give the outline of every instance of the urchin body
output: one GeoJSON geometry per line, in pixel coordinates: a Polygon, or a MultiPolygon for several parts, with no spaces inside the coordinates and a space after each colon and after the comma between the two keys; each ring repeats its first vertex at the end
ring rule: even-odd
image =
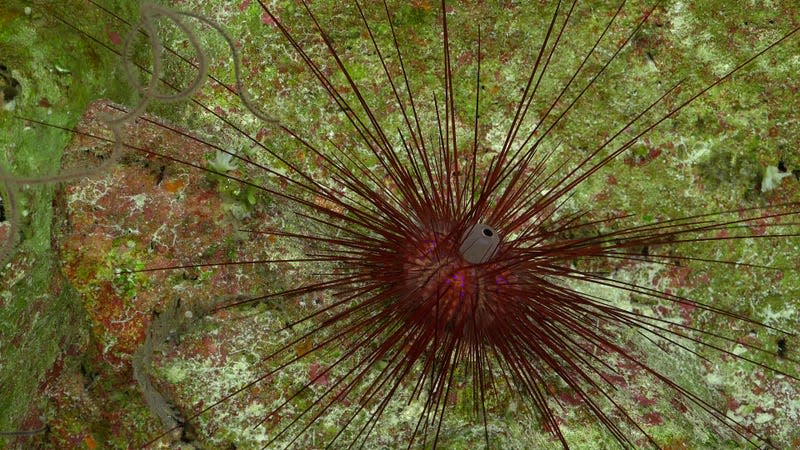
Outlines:
{"type": "Polygon", "coordinates": [[[500,334],[499,323],[513,313],[512,284],[516,277],[494,259],[502,252],[498,235],[490,226],[479,224],[472,227],[465,233],[458,227],[444,228],[439,232],[429,231],[414,238],[405,240],[410,246],[402,250],[402,266],[397,273],[403,274],[402,290],[397,293],[397,300],[407,317],[405,321],[422,335],[440,337],[448,335],[468,345],[482,345],[488,337],[500,334]]]}

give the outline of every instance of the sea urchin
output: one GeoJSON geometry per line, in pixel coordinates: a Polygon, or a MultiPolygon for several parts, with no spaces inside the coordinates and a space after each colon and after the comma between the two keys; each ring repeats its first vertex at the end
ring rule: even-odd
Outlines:
{"type": "Polygon", "coordinates": [[[200,268],[252,266],[287,267],[301,263],[303,275],[258,295],[217,304],[211,311],[270,301],[300,302],[283,325],[265,334],[279,342],[265,342],[258,378],[179,415],[189,423],[265,380],[273,383],[292,366],[309,365],[308,378],[264,400],[259,424],[268,430],[258,446],[376,446],[375,427],[401,402],[413,410],[412,424],[389,421],[388,429],[401,435],[407,448],[482,444],[502,449],[506,437],[492,428],[493,416],[521,417],[569,448],[563,414],[576,408],[589,413],[574,420],[582,426],[592,416],[623,447],[686,445],[684,438],[668,439],[651,431],[665,421],[659,411],[640,413],[636,407],[659,405],[722,427],[704,442],[744,441],[778,447],[717,400],[653,354],[675,352],[695,370],[720,357],[759,366],[797,390],[797,363],[742,335],[759,332],[791,339],[778,322],[753,318],[746,312],[692,295],[685,279],[693,267],[796,273],[796,265],[744,258],[727,244],[797,239],[800,205],[791,195],[708,211],[669,205],[645,211],[607,201],[615,193],[593,191],[600,177],[617,186],[611,167],[646,182],[636,171],[668,151],[676,161],[680,151],[670,137],[641,146],[652,134],[773,50],[788,46],[800,29],[794,22],[741,59],[697,76],[675,62],[664,83],[651,50],[664,38],[664,21],[686,5],[659,1],[647,7],[622,1],[596,14],[597,5],[563,1],[505,5],[503,14],[483,4],[460,18],[444,0],[435,13],[425,0],[393,9],[388,4],[316,5],[302,0],[277,7],[260,0],[241,4],[238,12],[258,10],[248,32],[265,30],[269,37],[248,44],[268,48],[278,35],[294,52],[262,63],[206,16],[148,5],[125,43],[105,47],[124,56],[129,76],[144,100],[113,123],[116,152],[126,145],[148,155],[207,172],[214,182],[259,192],[282,208],[268,224],[248,221],[248,209],[233,216],[250,239],[283,239],[305,254],[255,259],[242,255],[222,260],[118,268],[118,276],[200,268]],[[207,146],[219,157],[217,167],[124,141],[122,130],[153,100],[182,100],[190,96],[206,120],[217,121],[217,133],[189,132],[147,115],[139,120],[207,146]],[[514,55],[499,55],[487,77],[483,45],[523,40],[535,41],[523,58],[524,74],[502,72],[514,55]],[[210,60],[188,22],[195,21],[224,37],[210,44],[231,52],[235,69],[210,60]],[[465,414],[479,421],[481,432],[447,444],[447,418],[465,414]],[[175,26],[192,57],[162,45],[155,20],[161,18],[175,26]],[[655,88],[645,92],[619,83],[627,54],[641,55],[637,81],[655,88]],[[521,14],[539,26],[504,40],[502,24],[521,14]],[[230,98],[241,98],[257,119],[229,120],[230,98]],[[335,426],[306,441],[316,423],[335,411],[335,426]],[[437,50],[411,31],[421,23],[435,31],[437,50]],[[269,103],[256,71],[261,68],[280,101],[269,103]],[[609,92],[625,101],[602,111],[592,102],[607,99],[609,92]],[[148,62],[135,50],[143,35],[155,58],[148,62]],[[195,74],[175,73],[188,89],[161,70],[170,64],[195,74]],[[206,92],[198,81],[215,68],[227,76],[212,77],[206,92]],[[469,40],[452,43],[453,19],[469,40]],[[644,396],[633,380],[658,389],[644,396]],[[478,18],[481,10],[497,21],[486,25],[478,18]],[[239,143],[236,152],[220,136],[239,143]],[[425,56],[409,58],[409,47],[425,56]],[[521,413],[506,403],[525,405],[521,413]],[[306,299],[318,305],[309,313],[306,299]]]}

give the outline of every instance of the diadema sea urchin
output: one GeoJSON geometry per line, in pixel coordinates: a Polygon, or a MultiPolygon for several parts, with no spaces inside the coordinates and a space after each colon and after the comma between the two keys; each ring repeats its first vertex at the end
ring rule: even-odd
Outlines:
{"type": "MultiPolygon", "coordinates": [[[[747,23],[738,7],[673,2],[546,2],[493,5],[458,3],[349,4],[244,2],[234,6],[180,5],[197,17],[146,5],[142,24],[124,44],[115,32],[97,42],[101,50],[122,52],[145,101],[178,100],[107,136],[89,121],[76,134],[104,137],[135,149],[122,167],[149,165],[158,194],[142,194],[125,207],[140,214],[101,213],[115,260],[109,288],[150,330],[132,360],[137,383],[164,423],[200,446],[254,448],[440,447],[444,448],[657,447],[667,448],[732,447],[746,443],[783,448],[796,444],[797,405],[789,399],[798,386],[796,361],[775,343],[793,341],[797,318],[797,185],[793,180],[759,189],[770,165],[797,166],[798,130],[789,93],[797,90],[797,13],[787,4],[755,9],[747,23]],[[204,200],[196,190],[218,197],[221,212],[166,226],[152,211],[161,195],[173,194],[166,216],[204,200]],[[207,69],[212,77],[196,90],[189,82],[207,69]],[[182,240],[194,243],[196,254],[174,252],[182,240]],[[245,432],[228,424],[235,417],[254,427],[245,432]],[[157,290],[160,302],[147,304],[145,288],[157,290]],[[240,86],[230,56],[242,65],[240,86]],[[780,391],[766,402],[758,393],[780,391]],[[225,23],[225,35],[210,24],[225,23]]],[[[122,197],[127,168],[105,174],[110,194],[95,185],[69,188],[73,209],[122,197]]],[[[130,109],[105,104],[103,112],[125,115],[130,109]]]]}

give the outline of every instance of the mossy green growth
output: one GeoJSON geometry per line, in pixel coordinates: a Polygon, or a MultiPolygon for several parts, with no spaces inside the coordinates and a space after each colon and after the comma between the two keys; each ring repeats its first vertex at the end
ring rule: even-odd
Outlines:
{"type": "MultiPolygon", "coordinates": [[[[223,209],[232,217],[233,221],[241,221],[250,217],[252,211],[257,207],[265,207],[270,204],[270,199],[267,194],[252,185],[239,182],[242,172],[239,170],[243,164],[237,157],[238,153],[228,153],[218,150],[212,156],[208,155],[207,168],[213,172],[207,173],[207,178],[215,183],[223,199],[223,209]]],[[[242,152],[246,158],[251,156],[242,152]]]]}
{"type": "MultiPolygon", "coordinates": [[[[104,40],[108,30],[98,18],[98,11],[86,10],[86,3],[78,0],[41,4],[18,0],[0,2],[0,62],[21,85],[13,111],[0,110],[0,168],[12,177],[46,177],[59,172],[61,152],[72,137],[70,132],[24,120],[30,119],[68,128],[74,126],[90,101],[103,96],[126,102],[128,97],[115,75],[116,59],[111,53],[102,51],[57,18],[62,17],[81,29],[104,40]]],[[[75,300],[74,291],[63,284],[56,258],[50,247],[55,184],[29,185],[12,182],[10,188],[18,201],[20,241],[9,260],[0,269],[0,384],[3,392],[0,396],[0,431],[12,431],[33,411],[42,411],[43,395],[37,389],[47,371],[71,346],[85,344],[86,335],[83,313],[75,300]]],[[[137,6],[133,2],[119,1],[119,10],[130,16],[137,6]]],[[[0,192],[9,218],[10,192],[0,192]]],[[[0,447],[5,447],[6,438],[0,436],[0,447]]]]}

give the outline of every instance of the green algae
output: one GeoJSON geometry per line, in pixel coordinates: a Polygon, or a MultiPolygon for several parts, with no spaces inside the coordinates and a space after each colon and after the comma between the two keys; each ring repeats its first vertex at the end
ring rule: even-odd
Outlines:
{"type": "MultiPolygon", "coordinates": [[[[95,47],[49,13],[77,15],[84,2],[61,2],[58,7],[13,0],[0,4],[0,49],[1,61],[21,83],[21,91],[14,111],[0,111],[0,168],[16,177],[43,176],[58,173],[61,152],[71,138],[71,133],[23,121],[13,114],[66,127],[74,126],[87,104],[99,94],[122,100],[128,98],[120,83],[114,82],[115,59],[101,55],[95,47]]],[[[51,228],[55,185],[32,185],[12,185],[19,203],[21,239],[12,257],[1,270],[0,291],[2,298],[0,309],[0,384],[3,394],[0,398],[0,431],[11,431],[35,423],[39,414],[48,415],[41,386],[46,374],[73,346],[79,346],[87,339],[84,315],[75,301],[75,291],[65,284],[56,256],[51,249],[51,228]]],[[[99,15],[94,11],[85,11],[80,27],[93,34],[106,31],[100,22],[91,22],[99,15]]],[[[0,447],[10,445],[7,438],[0,436],[0,447]]]]}

